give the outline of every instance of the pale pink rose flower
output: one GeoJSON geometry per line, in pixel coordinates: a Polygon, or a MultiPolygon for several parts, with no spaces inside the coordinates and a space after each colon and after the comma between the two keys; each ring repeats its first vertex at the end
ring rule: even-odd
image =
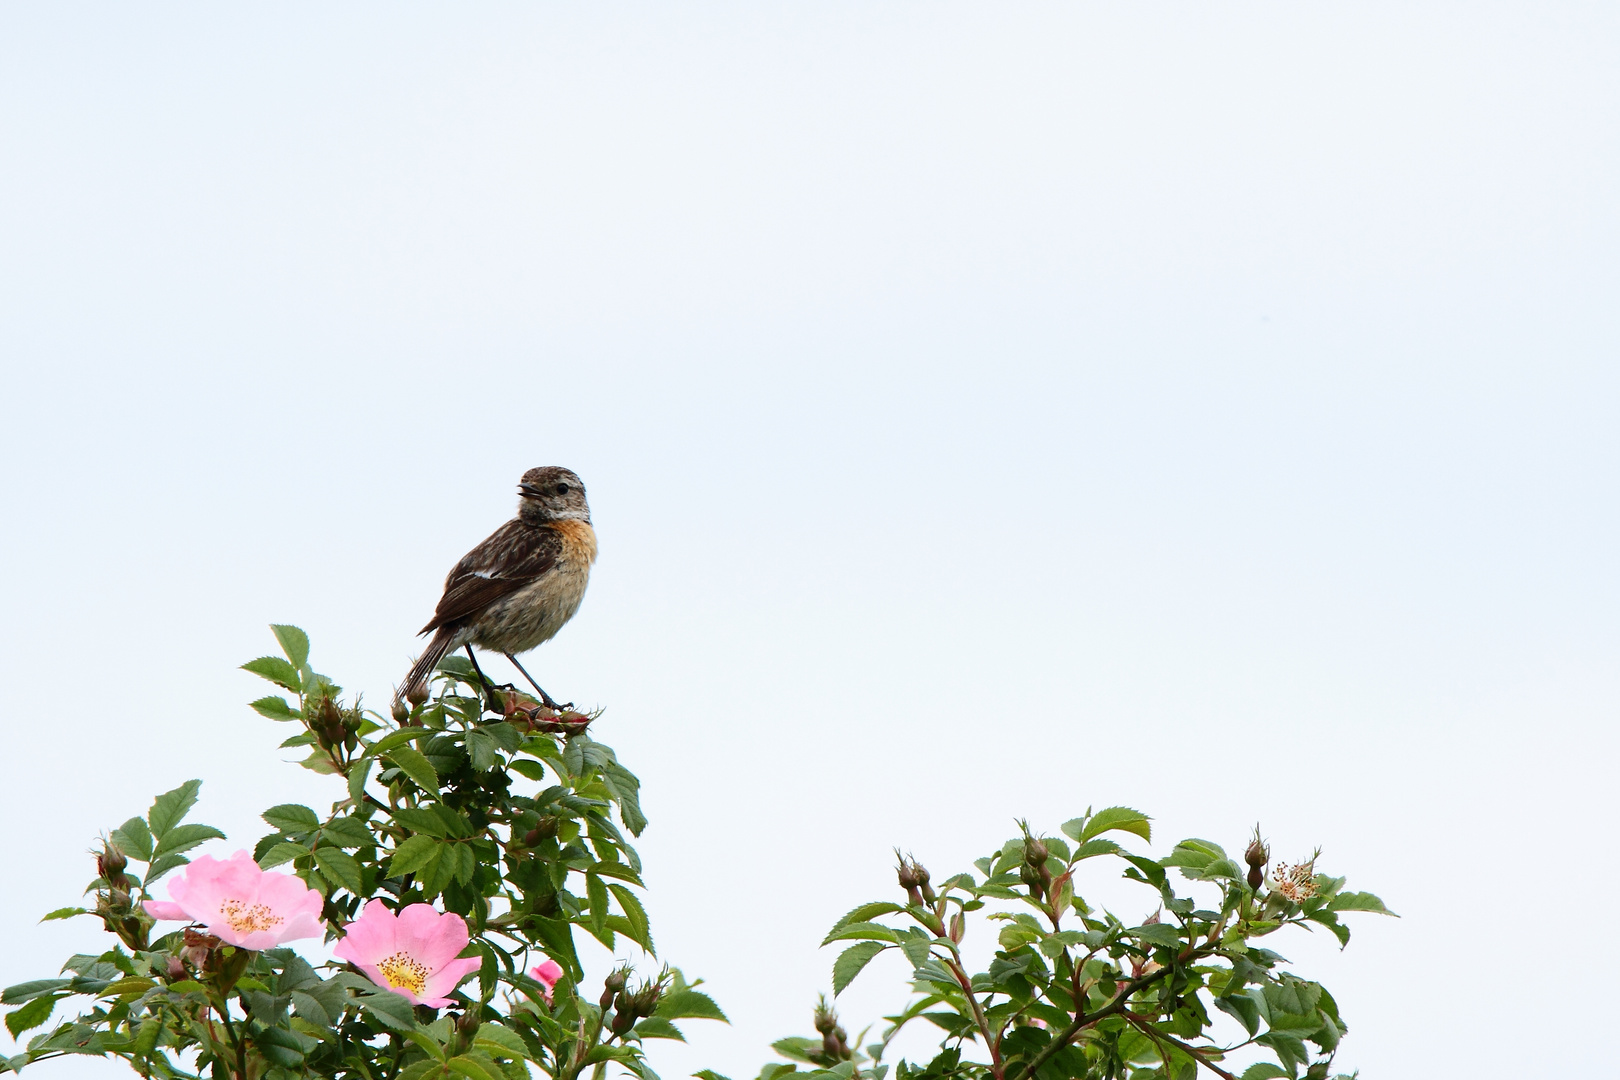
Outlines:
{"type": "Polygon", "coordinates": [[[542,964],[530,969],[529,975],[543,985],[543,995],[548,1005],[552,1003],[554,987],[563,975],[563,969],[554,961],[549,959],[542,964]]]}
{"type": "Polygon", "coordinates": [[[373,899],[363,908],[360,918],[345,927],[346,934],[333,949],[335,955],[356,965],[376,984],[392,990],[415,1004],[438,1008],[451,1004],[447,996],[459,983],[482,965],[479,957],[456,958],[470,940],[465,920],[453,913],[440,913],[427,903],[410,904],[395,914],[381,900],[373,899]]]}
{"type": "Polygon", "coordinates": [[[208,932],[233,946],[257,952],[292,940],[322,936],[322,895],[292,875],[262,870],[245,849],[222,861],[206,855],[193,860],[168,886],[170,901],[147,901],[144,906],[148,914],[158,920],[187,920],[202,923],[208,932]]]}

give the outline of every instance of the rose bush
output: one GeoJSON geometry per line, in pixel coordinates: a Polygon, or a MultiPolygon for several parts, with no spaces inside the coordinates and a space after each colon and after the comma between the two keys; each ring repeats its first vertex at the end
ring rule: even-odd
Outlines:
{"type": "MultiPolygon", "coordinates": [[[[292,803],[264,811],[271,833],[226,859],[185,854],[222,833],[186,820],[200,784],[189,780],[107,835],[96,858],[95,907],[62,907],[46,919],[94,915],[118,943],[69,958],[59,975],[6,988],[6,1028],[27,1043],[0,1064],[0,1072],[74,1053],[121,1058],[143,1077],[286,1080],[301,1076],[363,1080],[520,1080],[536,1071],[558,1080],[603,1076],[610,1067],[653,1080],[645,1043],[680,1036],[677,1019],[726,1019],[715,1002],[667,965],[643,976],[615,967],[591,990],[574,943],[581,932],[614,949],[622,938],[655,957],[633,838],[645,828],[637,779],[591,731],[593,716],[549,709],[511,688],[484,687],[466,660],[450,656],[438,666],[436,691],[377,714],[309,665],[309,639],[294,626],[272,627],[283,653],[243,665],[284,690],[251,703],[260,715],[295,728],[282,747],[308,749],[302,766],[335,779],[340,795],[326,814],[292,803]],[[329,959],[313,965],[285,943],[318,938],[329,959]],[[78,999],[77,1015],[51,1023],[60,1005],[78,999]],[[153,937],[160,920],[188,924],[153,937]],[[161,898],[153,889],[182,866],[161,898]]],[[[1028,828],[965,871],[938,881],[915,858],[899,859],[897,897],[860,906],[837,922],[823,943],[840,947],[831,975],[836,996],[881,952],[901,952],[913,970],[913,997],[870,1044],[851,1039],[825,999],[812,1016],[817,1035],[782,1039],[761,1080],[886,1080],[893,1037],[919,1019],[944,1031],[940,1051],[925,1063],[894,1062],[895,1080],[1188,1079],[1202,1069],[1224,1078],[1325,1077],[1346,1026],[1330,994],[1257,942],[1288,927],[1319,927],[1348,942],[1343,913],[1386,911],[1377,898],[1316,871],[1316,859],[1276,868],[1257,834],[1240,864],[1213,842],[1185,839],[1160,860],[1124,848],[1122,838],[1152,839],[1147,816],[1119,806],[1082,814],[1050,836],[1028,828]],[[1076,883],[1097,861],[1115,860],[1146,891],[1153,913],[1135,925],[1087,904],[1076,883]],[[970,925],[998,924],[996,954],[985,971],[970,971],[961,947],[970,925]],[[1170,874],[1190,882],[1199,895],[1179,893],[1170,874]]]]}

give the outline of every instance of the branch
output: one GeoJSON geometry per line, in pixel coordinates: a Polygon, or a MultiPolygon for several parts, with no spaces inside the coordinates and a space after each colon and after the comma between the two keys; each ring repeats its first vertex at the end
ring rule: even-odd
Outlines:
{"type": "MultiPolygon", "coordinates": [[[[1004,1080],[1021,1080],[1026,1076],[1031,1076],[1061,1049],[1071,1044],[1079,1034],[1109,1016],[1122,1013],[1129,1016],[1124,1007],[1129,998],[1138,991],[1167,976],[1173,969],[1166,967],[1131,981],[1124,987],[1108,1005],[1089,1016],[1078,1010],[1074,1022],[1053,1040],[1019,1072],[1007,1076],[1004,1080]]],[[[1084,998],[1080,998],[1080,1006],[1083,1011],[1084,998]]]]}
{"type": "Polygon", "coordinates": [[[1207,1060],[1202,1056],[1216,1048],[1197,1048],[1160,1031],[1144,1018],[1123,1009],[1121,1015],[1149,1037],[1169,1044],[1185,1052],[1196,1062],[1203,1065],[1225,1080],[1237,1080],[1236,1076],[1207,1060]]]}

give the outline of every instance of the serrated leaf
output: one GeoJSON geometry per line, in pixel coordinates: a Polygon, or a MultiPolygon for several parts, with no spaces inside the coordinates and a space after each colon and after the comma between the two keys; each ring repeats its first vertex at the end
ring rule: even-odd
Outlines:
{"type": "Polygon", "coordinates": [[[314,810],[301,804],[281,804],[268,809],[261,814],[261,818],[274,828],[285,833],[302,833],[311,831],[319,826],[321,820],[314,810]]]}
{"type": "Polygon", "coordinates": [[[163,835],[153,854],[154,865],[167,856],[187,851],[210,839],[225,839],[225,834],[216,828],[200,824],[190,823],[175,826],[163,835]]]}
{"type": "Polygon", "coordinates": [[[6,1027],[14,1039],[18,1038],[23,1032],[42,1025],[47,1022],[53,1011],[56,1002],[67,995],[56,996],[48,995],[35,998],[17,1009],[7,1014],[5,1018],[6,1027]]]}
{"type": "Polygon", "coordinates": [[[42,917],[40,922],[59,920],[85,914],[92,914],[89,910],[79,907],[64,907],[53,910],[42,917]]]}
{"type": "Polygon", "coordinates": [[[321,835],[337,847],[349,849],[369,846],[375,844],[376,840],[364,822],[352,816],[347,816],[334,819],[322,828],[321,835]]]}
{"type": "Polygon", "coordinates": [[[1335,894],[1327,904],[1327,909],[1334,912],[1351,911],[1367,911],[1395,916],[1395,913],[1386,908],[1381,900],[1373,894],[1364,892],[1351,892],[1335,894]]]}
{"type": "Polygon", "coordinates": [[[617,900],[632,931],[629,936],[651,954],[656,956],[656,950],[653,944],[647,915],[639,900],[627,887],[614,883],[609,883],[607,887],[617,900]]]}
{"type": "Polygon", "coordinates": [[[149,865],[146,879],[144,885],[148,887],[172,870],[189,863],[189,859],[179,853],[172,853],[161,856],[155,856],[153,862],[149,865]]]}
{"type": "Polygon", "coordinates": [[[466,1077],[470,1080],[505,1080],[504,1075],[491,1063],[488,1067],[468,1053],[451,1058],[446,1062],[446,1066],[452,1071],[466,1077]]]}
{"type": "Polygon", "coordinates": [[[475,1034],[474,1043],[503,1056],[521,1059],[529,1059],[531,1055],[526,1045],[516,1032],[499,1024],[486,1022],[480,1025],[475,1034]]]}
{"type": "Polygon", "coordinates": [[[668,991],[660,1000],[653,1015],[669,1020],[684,1018],[701,1018],[729,1022],[722,1010],[707,994],[690,989],[668,991]]]}
{"type": "Polygon", "coordinates": [[[413,1031],[416,1027],[413,1007],[410,1001],[402,996],[391,991],[379,991],[374,993],[363,994],[357,999],[362,1008],[375,1017],[387,1027],[404,1032],[413,1031]]]}
{"type": "Polygon", "coordinates": [[[430,1059],[426,1059],[412,1064],[402,1069],[398,1075],[397,1080],[435,1080],[446,1075],[446,1068],[441,1061],[430,1059]]]}
{"type": "Polygon", "coordinates": [[[867,922],[879,915],[900,912],[904,910],[904,906],[890,902],[871,902],[857,907],[848,912],[835,923],[833,931],[854,922],[867,922]]]}
{"type": "Polygon", "coordinates": [[[1259,1062],[1249,1066],[1241,1075],[1239,1080],[1275,1080],[1275,1078],[1289,1078],[1291,1074],[1274,1063],[1266,1062],[1259,1062]]]}
{"type": "Polygon", "coordinates": [[[274,721],[281,722],[302,720],[301,714],[290,706],[284,698],[272,695],[261,698],[249,703],[250,707],[263,716],[274,721]]]}
{"type": "Polygon", "coordinates": [[[400,746],[390,750],[387,755],[390,761],[408,776],[419,787],[434,794],[438,794],[440,781],[437,771],[424,754],[408,746],[400,746]]]}
{"type": "Polygon", "coordinates": [[[133,817],[111,833],[110,839],[125,855],[143,862],[150,862],[153,852],[153,839],[145,820],[140,817],[133,817]]]}
{"type": "Polygon", "coordinates": [[[1138,811],[1124,807],[1109,807],[1097,812],[1087,820],[1079,835],[1072,838],[1083,843],[1107,831],[1125,831],[1141,837],[1145,841],[1151,842],[1151,831],[1150,818],[1138,811]]]}
{"type": "Polygon", "coordinates": [[[309,849],[294,843],[283,841],[274,844],[263,856],[257,859],[260,868],[267,870],[293,860],[310,854],[309,849]]]}
{"type": "Polygon", "coordinates": [[[196,801],[201,780],[193,779],[170,791],[156,797],[147,817],[149,828],[153,837],[160,841],[164,835],[184,818],[196,801]]]}
{"type": "Polygon", "coordinates": [[[302,689],[298,669],[281,657],[265,656],[254,659],[240,666],[244,669],[295,693],[301,693],[302,689]]]}
{"type": "Polygon", "coordinates": [[[401,877],[407,874],[416,873],[438,859],[440,850],[439,843],[427,835],[416,835],[406,839],[398,846],[390,859],[388,873],[388,877],[401,877]]]}
{"type": "Polygon", "coordinates": [[[642,1020],[635,1025],[633,1029],[634,1034],[641,1039],[656,1038],[685,1041],[684,1036],[674,1024],[667,1020],[657,1016],[653,1016],[642,1020]]]}
{"type": "Polygon", "coordinates": [[[271,624],[271,629],[293,667],[300,669],[307,663],[310,645],[307,635],[299,627],[283,624],[271,624]]]}
{"type": "Polygon", "coordinates": [[[364,892],[363,880],[360,865],[354,857],[334,847],[321,847],[314,850],[315,862],[327,878],[340,884],[355,896],[362,896],[364,892]]]}
{"type": "Polygon", "coordinates": [[[449,830],[439,815],[430,810],[414,808],[396,808],[389,811],[394,820],[412,832],[443,839],[449,835],[449,830]]]}
{"type": "Polygon", "coordinates": [[[874,940],[897,944],[900,940],[899,936],[892,928],[872,922],[854,922],[839,926],[829,933],[821,943],[823,947],[836,940],[874,940]]]}
{"type": "Polygon", "coordinates": [[[865,941],[856,944],[843,951],[834,963],[833,970],[833,981],[835,997],[842,992],[867,964],[888,946],[881,942],[873,941],[865,941]]]}
{"type": "Polygon", "coordinates": [[[368,757],[351,763],[347,777],[347,784],[350,795],[355,805],[359,806],[365,802],[365,786],[374,765],[374,761],[368,757]]]}
{"type": "Polygon", "coordinates": [[[0,995],[0,1003],[9,1005],[23,1003],[44,994],[48,994],[69,986],[73,979],[56,979],[34,980],[14,985],[5,989],[0,995]]]}

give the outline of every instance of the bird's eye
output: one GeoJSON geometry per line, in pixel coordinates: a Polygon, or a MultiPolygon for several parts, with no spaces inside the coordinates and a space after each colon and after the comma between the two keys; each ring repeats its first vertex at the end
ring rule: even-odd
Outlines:
{"type": "Polygon", "coordinates": [[[570,489],[568,484],[558,484],[555,492],[560,496],[564,496],[568,494],[570,489]]]}

